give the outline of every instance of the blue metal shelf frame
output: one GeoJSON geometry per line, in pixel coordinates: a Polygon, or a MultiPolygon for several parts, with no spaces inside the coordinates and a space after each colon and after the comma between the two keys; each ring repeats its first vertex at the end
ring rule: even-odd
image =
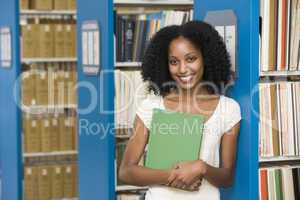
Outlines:
{"type": "MultiPolygon", "coordinates": [[[[79,200],[101,199],[106,200],[115,200],[115,172],[114,167],[115,147],[113,127],[114,121],[114,93],[113,34],[113,0],[78,0],[78,11],[77,15],[78,29],[78,80],[80,85],[78,89],[78,106],[79,110],[87,107],[91,102],[96,101],[95,108],[87,113],[79,113],[79,122],[78,126],[79,134],[79,200]],[[86,20],[98,20],[101,31],[101,73],[97,76],[87,76],[83,74],[81,64],[82,58],[81,35],[80,31],[82,22],[86,20]],[[89,122],[88,128],[82,128],[82,123],[89,122]],[[102,129],[95,133],[95,127],[102,129]],[[88,87],[94,91],[92,96],[88,87]]],[[[238,200],[243,199],[258,199],[258,118],[254,111],[258,111],[258,94],[256,89],[259,81],[258,65],[259,51],[259,0],[248,0],[244,1],[232,0],[195,0],[194,11],[196,19],[203,19],[207,11],[230,9],[234,10],[238,18],[238,77],[236,84],[231,93],[234,98],[239,101],[242,109],[242,120],[237,159],[237,165],[235,185],[231,189],[222,190],[222,199],[238,200]]],[[[3,188],[3,199],[16,200],[22,200],[22,176],[23,172],[22,157],[21,129],[22,125],[21,113],[14,100],[14,90],[15,82],[20,73],[19,10],[19,0],[0,0],[0,27],[9,26],[12,32],[12,69],[6,69],[0,68],[0,146],[3,188]]],[[[17,102],[20,102],[20,83],[17,81],[17,102]]]]}
{"type": "Polygon", "coordinates": [[[114,80],[113,23],[113,4],[112,0],[77,0],[77,38],[78,50],[78,81],[79,85],[78,92],[78,106],[79,112],[78,116],[79,150],[79,200],[86,200],[97,199],[106,200],[115,200],[115,172],[114,168],[115,148],[113,127],[114,121],[114,80]],[[100,50],[101,70],[99,75],[95,76],[88,76],[83,74],[82,65],[81,27],[83,22],[89,20],[95,20],[99,22],[100,30],[100,50]],[[89,112],[83,114],[80,110],[88,107],[93,100],[96,106],[89,112]],[[82,125],[87,122],[88,128],[82,128],[82,125]],[[93,88],[91,92],[88,88],[93,88]],[[100,126],[101,131],[97,131],[100,126]],[[106,133],[109,129],[109,134],[106,133]]]}
{"type": "Polygon", "coordinates": [[[232,88],[231,95],[241,104],[242,120],[238,148],[235,182],[235,185],[231,188],[222,190],[222,199],[238,200],[243,199],[255,200],[259,199],[258,192],[258,169],[259,165],[258,158],[258,118],[256,113],[259,113],[258,109],[258,96],[257,87],[259,80],[259,13],[260,7],[259,0],[247,0],[243,1],[233,0],[195,0],[194,9],[195,19],[203,19],[208,11],[226,10],[229,9],[233,10],[237,16],[238,36],[238,47],[237,54],[238,60],[237,62],[238,78],[236,82],[236,87],[232,88]]]}
{"type": "Polygon", "coordinates": [[[0,143],[0,147],[2,171],[2,196],[3,200],[21,200],[22,196],[22,179],[23,175],[21,130],[22,125],[21,112],[17,105],[20,101],[20,83],[17,79],[20,73],[20,46],[19,37],[20,33],[19,26],[19,0],[0,0],[0,27],[7,26],[5,27],[10,27],[12,35],[11,34],[12,44],[12,65],[10,69],[5,69],[0,66],[0,143]],[[16,96],[14,95],[14,91],[16,91],[16,96]]]}

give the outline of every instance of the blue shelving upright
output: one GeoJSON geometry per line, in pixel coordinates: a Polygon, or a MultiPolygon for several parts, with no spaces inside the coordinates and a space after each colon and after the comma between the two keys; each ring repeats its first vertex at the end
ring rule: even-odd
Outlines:
{"type": "MultiPolygon", "coordinates": [[[[96,106],[90,113],[79,113],[78,117],[79,141],[79,200],[97,199],[106,200],[115,200],[114,150],[115,146],[113,130],[114,116],[112,112],[114,108],[114,82],[113,71],[114,67],[113,44],[113,0],[77,0],[78,52],[78,80],[81,85],[78,89],[78,106],[79,110],[87,107],[92,101],[96,100],[96,106]],[[86,76],[82,71],[81,24],[87,20],[98,20],[101,32],[100,50],[101,64],[101,73],[97,76],[86,76]],[[88,120],[91,129],[81,129],[81,123],[88,120]],[[97,125],[103,128],[97,133],[92,129],[97,125]]],[[[231,93],[233,97],[239,101],[242,109],[242,122],[237,159],[236,184],[230,189],[222,190],[222,200],[258,199],[258,119],[253,111],[258,109],[258,98],[255,89],[258,83],[259,31],[259,0],[248,0],[244,1],[230,0],[195,0],[194,11],[196,19],[203,19],[207,11],[231,9],[236,13],[238,20],[238,62],[238,77],[236,84],[231,93]]],[[[0,68],[0,148],[2,168],[3,200],[22,200],[22,173],[23,169],[22,161],[21,126],[21,113],[14,100],[13,88],[20,73],[19,10],[19,0],[0,0],[0,27],[7,26],[11,28],[12,34],[12,67],[8,69],[0,68]]],[[[19,94],[19,88],[17,88],[17,101],[20,101],[19,94]]]]}
{"type": "MultiPolygon", "coordinates": [[[[78,89],[78,105],[79,111],[89,104],[91,100],[96,102],[96,108],[88,113],[79,113],[79,124],[83,120],[88,120],[91,126],[97,125],[102,128],[100,132],[95,135],[91,127],[91,132],[83,130],[78,126],[80,135],[79,140],[79,198],[83,200],[97,199],[114,199],[115,187],[114,178],[114,135],[108,131],[113,130],[113,115],[114,97],[113,65],[113,5],[112,0],[77,0],[78,10],[78,77],[79,83],[83,83],[78,89]],[[80,64],[81,62],[81,37],[80,30],[82,22],[86,20],[98,20],[101,31],[101,73],[97,76],[85,76],[82,72],[80,64]],[[83,85],[86,83],[95,88],[94,97],[83,85]]],[[[10,27],[12,34],[12,67],[9,69],[0,68],[0,143],[1,162],[2,172],[1,176],[3,189],[3,199],[8,200],[21,200],[23,195],[22,185],[23,173],[21,131],[22,124],[21,115],[21,111],[14,100],[14,91],[16,91],[16,101],[20,103],[20,82],[16,82],[21,70],[19,16],[19,0],[0,0],[0,27],[10,27]],[[15,82],[18,87],[14,90],[15,82]]]]}
{"type": "Polygon", "coordinates": [[[259,81],[259,5],[260,7],[259,0],[247,0],[243,1],[233,0],[195,0],[194,5],[195,19],[203,20],[208,11],[233,10],[237,17],[237,45],[237,67],[238,77],[231,92],[232,97],[240,103],[242,115],[242,120],[238,147],[235,183],[233,187],[222,191],[222,199],[227,200],[236,200],[245,199],[254,200],[259,199],[258,192],[258,117],[256,113],[258,113],[258,97],[257,88],[259,81]]]}
{"type": "Polygon", "coordinates": [[[12,45],[12,66],[8,69],[3,68],[0,62],[0,137],[0,148],[2,168],[2,196],[3,200],[20,200],[22,197],[22,154],[21,131],[21,113],[19,108],[17,105],[20,101],[20,85],[17,79],[20,73],[20,58],[19,27],[19,0],[0,0],[0,28],[5,27],[9,27],[11,31],[12,45]]]}
{"type": "Polygon", "coordinates": [[[79,200],[86,200],[97,199],[106,200],[115,200],[115,176],[114,163],[115,153],[113,127],[114,121],[114,81],[113,42],[113,4],[112,0],[77,0],[77,18],[78,70],[78,83],[81,85],[78,89],[78,107],[79,113],[78,117],[79,147],[79,200]],[[83,23],[90,20],[96,20],[100,28],[100,53],[101,69],[99,75],[94,76],[90,76],[83,73],[82,66],[81,28],[83,23]],[[90,112],[84,113],[80,112],[81,109],[88,107],[91,103],[95,103],[95,107],[90,112]],[[81,122],[87,122],[89,129],[81,129],[81,122]],[[101,127],[99,131],[96,131],[97,127],[101,127]],[[86,83],[88,86],[84,86],[86,83]]]}

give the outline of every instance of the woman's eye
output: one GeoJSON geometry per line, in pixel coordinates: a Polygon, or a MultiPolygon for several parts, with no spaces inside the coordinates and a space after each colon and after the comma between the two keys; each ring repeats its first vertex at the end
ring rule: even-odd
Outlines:
{"type": "Polygon", "coordinates": [[[170,60],[169,63],[171,65],[176,65],[177,63],[177,61],[175,60],[170,60]]]}
{"type": "Polygon", "coordinates": [[[192,62],[196,60],[196,57],[188,57],[187,60],[187,62],[192,62]]]}

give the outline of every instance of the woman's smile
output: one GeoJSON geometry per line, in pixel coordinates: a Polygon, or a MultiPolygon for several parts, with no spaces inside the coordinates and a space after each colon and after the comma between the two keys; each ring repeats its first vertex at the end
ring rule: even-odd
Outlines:
{"type": "Polygon", "coordinates": [[[185,76],[180,76],[178,77],[180,81],[184,84],[186,84],[191,83],[194,76],[192,75],[187,75],[185,76]]]}

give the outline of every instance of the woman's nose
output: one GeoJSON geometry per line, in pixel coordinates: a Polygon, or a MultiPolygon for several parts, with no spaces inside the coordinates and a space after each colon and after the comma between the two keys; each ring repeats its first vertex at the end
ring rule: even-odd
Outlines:
{"type": "Polygon", "coordinates": [[[185,62],[180,62],[179,71],[179,73],[184,74],[187,72],[187,67],[185,62]]]}

